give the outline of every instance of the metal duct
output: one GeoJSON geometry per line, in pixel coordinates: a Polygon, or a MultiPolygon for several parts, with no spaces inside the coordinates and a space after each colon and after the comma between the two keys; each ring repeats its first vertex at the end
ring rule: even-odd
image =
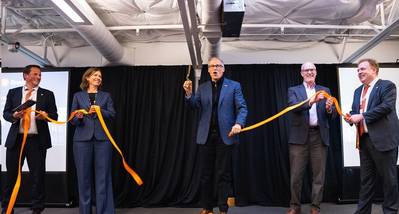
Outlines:
{"type": "MultiPolygon", "coordinates": [[[[89,21],[92,25],[81,25],[71,22],[68,17],[64,17],[79,34],[90,44],[100,52],[109,62],[114,63],[119,61],[122,59],[124,52],[123,48],[120,44],[107,28],[101,20],[86,1],[87,0],[70,0],[80,11],[89,21]]],[[[65,16],[62,12],[60,15],[65,16]]]]}
{"type": "Polygon", "coordinates": [[[190,20],[187,13],[188,12],[185,1],[183,0],[178,0],[178,3],[181,17],[184,28],[184,31],[187,42],[188,47],[191,61],[192,62],[192,66],[195,68],[198,66],[195,48],[193,41],[192,33],[191,32],[191,28],[189,20],[190,20]]]}
{"type": "Polygon", "coordinates": [[[221,25],[221,10],[222,0],[203,0],[202,3],[202,23],[204,24],[203,33],[205,37],[205,41],[206,45],[205,53],[206,61],[211,57],[216,56],[218,57],[220,53],[220,47],[222,34],[221,25]]]}

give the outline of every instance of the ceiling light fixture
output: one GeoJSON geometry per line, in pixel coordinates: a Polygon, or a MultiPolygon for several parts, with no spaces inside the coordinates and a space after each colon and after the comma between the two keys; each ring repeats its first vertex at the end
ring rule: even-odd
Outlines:
{"type": "Polygon", "coordinates": [[[54,8],[57,12],[65,18],[72,24],[84,25],[85,24],[91,24],[91,23],[86,17],[71,0],[51,0],[55,7],[54,8]]]}

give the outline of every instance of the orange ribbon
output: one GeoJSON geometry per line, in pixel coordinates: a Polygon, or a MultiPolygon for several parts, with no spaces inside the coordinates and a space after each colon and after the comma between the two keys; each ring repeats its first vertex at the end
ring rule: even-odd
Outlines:
{"type": "Polygon", "coordinates": [[[323,90],[319,91],[318,91],[313,95],[309,98],[297,104],[287,107],[281,111],[274,115],[262,121],[247,127],[243,128],[239,133],[251,130],[259,127],[274,120],[279,117],[299,107],[308,102],[314,97],[319,96],[317,95],[321,94],[326,98],[328,99],[331,98],[333,99],[333,102],[336,108],[337,113],[341,116],[343,116],[347,119],[349,119],[349,114],[343,115],[342,111],[338,103],[337,99],[329,94],[323,90]]]}
{"type": "Polygon", "coordinates": [[[23,134],[23,138],[21,148],[19,155],[18,169],[18,173],[16,182],[14,186],[6,212],[6,214],[11,214],[15,203],[18,192],[20,187],[21,179],[21,163],[23,152],[26,142],[28,130],[30,126],[30,112],[33,110],[29,110],[23,113],[23,129],[24,133],[23,134]]]}
{"type": "Polygon", "coordinates": [[[117,145],[110,133],[106,125],[102,115],[101,112],[100,107],[96,105],[94,105],[95,112],[96,112],[103,129],[105,132],[110,141],[114,147],[118,152],[120,155],[122,159],[123,164],[125,169],[132,177],[139,186],[143,184],[143,182],[141,178],[139,176],[126,162],[122,152],[118,146],[117,145]]]}
{"type": "MultiPolygon", "coordinates": [[[[57,124],[65,124],[74,118],[74,116],[79,112],[81,112],[86,115],[90,114],[86,110],[82,109],[76,110],[72,112],[67,121],[57,121],[52,119],[45,114],[39,111],[35,111],[30,109],[26,109],[23,115],[23,130],[24,130],[22,143],[20,152],[19,154],[18,173],[16,182],[14,186],[6,212],[6,214],[11,214],[16,201],[20,186],[21,182],[21,170],[22,156],[26,142],[28,132],[30,124],[30,115],[32,111],[33,111],[40,115],[47,120],[52,123],[57,124]]],[[[99,106],[95,105],[94,108],[97,115],[99,119],[101,125],[108,138],[114,147],[120,155],[122,159],[123,165],[125,169],[132,177],[140,187],[143,183],[142,179],[139,176],[126,162],[122,152],[115,142],[108,129],[103,118],[101,111],[99,106]]]]}

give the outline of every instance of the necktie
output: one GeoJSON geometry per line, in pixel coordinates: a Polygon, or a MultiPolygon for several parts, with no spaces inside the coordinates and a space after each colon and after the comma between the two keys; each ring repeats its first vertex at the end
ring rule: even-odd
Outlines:
{"type": "MultiPolygon", "coordinates": [[[[34,89],[28,89],[28,88],[24,91],[27,91],[25,97],[24,102],[28,101],[30,98],[32,94],[33,90],[34,89]]],[[[27,111],[31,110],[31,107],[30,107],[25,110],[27,111]]],[[[23,120],[24,121],[22,117],[22,124],[24,123],[23,120]]],[[[30,118],[30,115],[29,116],[30,118]]]]}
{"type": "MultiPolygon", "coordinates": [[[[369,85],[364,85],[364,88],[361,96],[360,113],[363,113],[365,109],[366,105],[366,94],[369,87],[369,85]]],[[[362,135],[364,132],[364,121],[362,121],[364,120],[360,121],[359,126],[359,136],[363,136],[362,135]]]]}

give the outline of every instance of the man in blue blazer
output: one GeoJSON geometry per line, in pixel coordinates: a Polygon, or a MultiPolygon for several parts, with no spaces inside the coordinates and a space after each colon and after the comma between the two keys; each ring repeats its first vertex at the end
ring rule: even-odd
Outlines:
{"type": "Polygon", "coordinates": [[[201,204],[203,208],[200,214],[208,214],[213,213],[213,198],[214,188],[213,178],[215,177],[216,181],[217,203],[221,214],[227,213],[228,209],[227,201],[229,193],[231,189],[232,173],[232,155],[233,143],[238,142],[238,137],[237,135],[245,124],[247,113],[247,106],[239,83],[223,77],[224,71],[224,64],[220,58],[212,57],[208,62],[208,71],[212,80],[200,85],[195,95],[192,94],[192,81],[185,81],[183,87],[186,93],[186,100],[192,108],[196,108],[200,110],[200,119],[197,134],[197,145],[199,143],[201,167],[201,204]]]}
{"type": "MultiPolygon", "coordinates": [[[[7,178],[2,205],[2,212],[6,211],[11,193],[17,178],[19,153],[21,148],[23,132],[22,119],[24,111],[14,111],[12,110],[30,98],[36,102],[32,109],[39,111],[57,121],[58,115],[53,92],[39,87],[41,79],[41,70],[39,66],[35,65],[27,65],[23,71],[23,77],[25,81],[25,86],[14,88],[9,90],[3,113],[4,119],[12,123],[6,139],[5,146],[7,148],[6,155],[7,178]]],[[[25,150],[25,156],[27,160],[32,180],[32,213],[40,213],[44,209],[45,191],[44,183],[46,155],[47,149],[51,147],[51,139],[48,124],[44,117],[38,115],[32,112],[31,117],[31,121],[28,133],[25,150]]]]}
{"type": "Polygon", "coordinates": [[[319,213],[320,208],[320,204],[322,200],[325,175],[325,168],[327,157],[327,149],[329,145],[329,120],[336,115],[336,111],[332,104],[333,104],[332,98],[328,99],[324,99],[323,95],[313,96],[317,91],[323,90],[330,94],[330,89],[316,84],[315,81],[317,74],[316,66],[313,63],[307,62],[301,65],[301,75],[303,79],[303,83],[299,85],[288,88],[288,105],[294,105],[312,97],[309,102],[294,110],[291,115],[290,126],[289,146],[290,170],[291,175],[290,180],[291,194],[289,214],[297,214],[301,213],[301,191],[303,176],[307,165],[310,160],[312,172],[312,183],[311,214],[319,213]]]}
{"type": "Polygon", "coordinates": [[[382,205],[384,214],[395,214],[398,212],[399,202],[398,185],[397,168],[396,164],[398,156],[399,134],[399,121],[396,112],[396,104],[397,94],[395,84],[388,80],[383,80],[378,78],[379,67],[377,61],[373,59],[363,59],[359,61],[357,70],[359,79],[362,85],[355,90],[352,107],[351,116],[347,121],[351,124],[356,124],[359,137],[360,172],[361,180],[358,207],[356,213],[361,214],[370,214],[372,209],[372,202],[374,194],[374,188],[377,177],[377,173],[381,176],[383,183],[384,197],[384,201],[382,205]]]}

